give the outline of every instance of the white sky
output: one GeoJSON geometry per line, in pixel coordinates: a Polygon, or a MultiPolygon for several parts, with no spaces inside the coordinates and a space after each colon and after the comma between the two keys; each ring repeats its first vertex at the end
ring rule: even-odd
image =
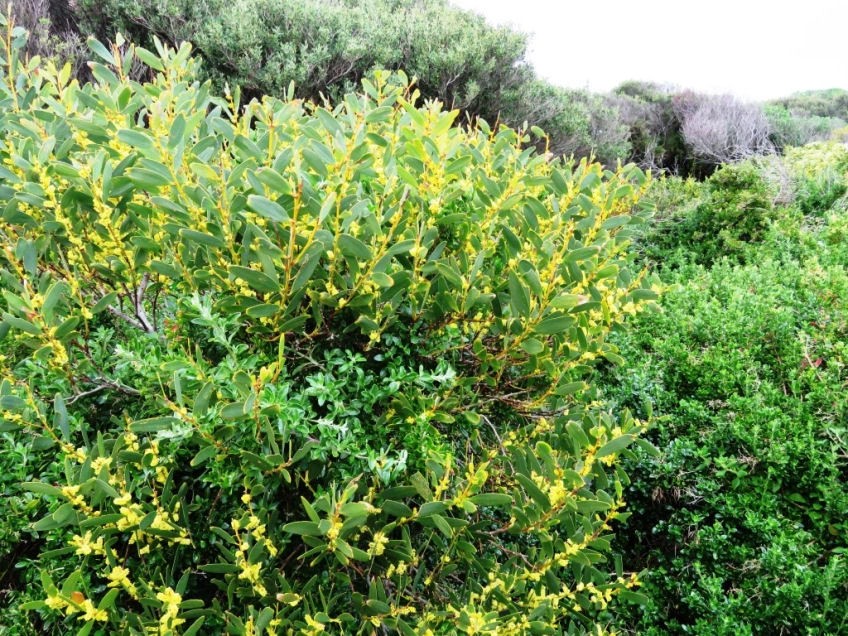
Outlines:
{"type": "Polygon", "coordinates": [[[745,99],[758,100],[785,96],[800,90],[848,87],[848,0],[717,0],[695,2],[679,0],[450,0],[453,4],[482,14],[492,24],[507,24],[530,35],[528,57],[540,76],[560,86],[604,92],[629,79],[648,80],[710,93],[731,93],[745,99]]]}

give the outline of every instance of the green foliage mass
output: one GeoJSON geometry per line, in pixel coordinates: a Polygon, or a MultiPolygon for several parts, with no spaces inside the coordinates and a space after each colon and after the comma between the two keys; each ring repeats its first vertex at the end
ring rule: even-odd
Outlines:
{"type": "Polygon", "coordinates": [[[844,203],[806,213],[805,183],[823,171],[843,166],[838,180],[844,188],[845,172],[838,149],[820,145],[790,152],[785,163],[797,202],[763,217],[756,211],[772,209],[764,185],[773,169],[764,163],[725,167],[705,184],[668,179],[647,196],[663,209],[660,222],[640,243],[646,255],[660,264],[659,276],[668,287],[657,312],[642,315],[613,338],[626,362],[602,378],[614,407],[655,414],[649,438],[662,452],[657,458],[644,456],[628,467],[634,478],[628,496],[636,511],[621,538],[621,549],[648,569],[645,590],[651,601],[635,626],[639,633],[752,634],[841,634],[848,626],[844,609],[848,600],[848,490],[846,381],[848,377],[848,268],[847,215],[844,203]],[[706,233],[696,238],[690,234],[708,222],[717,243],[706,233]],[[758,231],[743,230],[753,221],[758,231]]]}
{"type": "MultiPolygon", "coordinates": [[[[225,84],[240,86],[246,96],[286,95],[293,82],[296,96],[320,103],[328,97],[332,103],[359,86],[361,79],[376,69],[401,69],[414,78],[423,97],[441,100],[447,106],[463,110],[466,116],[518,127],[524,122],[544,128],[551,137],[546,147],[557,154],[594,157],[611,166],[629,154],[628,127],[621,121],[617,106],[600,95],[560,89],[536,78],[525,58],[527,37],[505,27],[489,27],[481,16],[452,7],[444,0],[370,0],[363,2],[328,0],[252,0],[234,3],[217,0],[201,3],[184,0],[128,2],[124,0],[83,0],[67,10],[76,16],[76,27],[83,36],[92,34],[103,40],[114,39],[119,32],[152,49],[154,36],[176,47],[189,40],[204,61],[203,73],[221,90],[225,84]]],[[[50,41],[39,47],[29,44],[32,53],[46,53],[53,42],[55,56],[69,58],[82,70],[80,52],[58,45],[69,38],[60,32],[50,37],[44,25],[50,21],[45,8],[42,20],[32,15],[27,23],[33,31],[50,41]]],[[[133,72],[145,72],[138,65],[133,72]]]]}
{"type": "Polygon", "coordinates": [[[503,106],[505,95],[527,78],[530,71],[523,59],[526,47],[526,37],[508,29],[488,27],[482,17],[449,6],[445,0],[376,0],[360,1],[312,0],[253,0],[246,2],[169,0],[165,2],[111,0],[107,2],[84,0],[79,7],[87,31],[111,41],[119,31],[146,45],[156,36],[175,46],[184,41],[192,42],[218,86],[228,83],[240,86],[247,96],[284,95],[293,81],[298,96],[318,102],[325,97],[334,102],[347,92],[358,87],[362,78],[374,68],[401,69],[416,78],[419,89],[427,98],[438,98],[449,107],[463,109],[494,122],[503,106]]]}
{"type": "Polygon", "coordinates": [[[8,24],[2,52],[0,172],[0,435],[11,452],[3,454],[0,555],[13,567],[3,572],[3,623],[20,634],[375,633],[606,633],[617,599],[639,601],[638,579],[609,555],[613,528],[625,517],[621,460],[641,444],[642,422],[594,404],[585,380],[595,360],[619,360],[608,333],[655,295],[644,273],[631,267],[628,247],[646,177],[633,166],[607,173],[597,164],[552,162],[536,153],[522,130],[453,126],[459,112],[419,103],[405,76],[378,72],[332,107],[268,96],[241,104],[237,92],[220,97],[197,79],[189,45],[156,51],[91,41],[93,83],[81,85],[50,61],[22,60],[26,33],[8,24]],[[153,70],[145,84],[129,77],[141,63],[153,70]]]}
{"type": "Polygon", "coordinates": [[[744,258],[748,244],[757,242],[763,237],[774,214],[773,189],[762,169],[753,163],[723,166],[702,184],[674,179],[665,180],[649,197],[668,207],[659,217],[642,243],[647,257],[656,262],[663,262],[675,254],[681,258],[708,265],[722,257],[728,256],[738,260],[744,258]]]}
{"type": "MultiPolygon", "coordinates": [[[[192,0],[29,0],[14,9],[33,34],[28,46],[30,53],[71,60],[80,79],[89,79],[83,42],[91,34],[103,41],[115,39],[118,32],[151,49],[156,37],[176,48],[184,41],[191,42],[204,62],[204,77],[212,78],[219,92],[226,84],[240,86],[247,97],[286,96],[293,82],[296,96],[320,103],[326,98],[335,103],[375,69],[400,69],[415,77],[421,94],[464,112],[458,123],[478,117],[519,127],[525,122],[545,129],[550,139],[537,141],[537,148],[566,156],[593,157],[610,167],[620,159],[678,175],[704,178],[716,170],[716,158],[703,155],[704,146],[696,137],[715,133],[714,127],[692,126],[684,135],[684,126],[695,105],[709,103],[713,97],[645,82],[626,82],[608,95],[558,88],[538,78],[526,60],[527,38],[509,28],[489,26],[480,15],[451,6],[446,0],[209,0],[200,3],[192,0]]],[[[754,127],[762,139],[731,144],[734,153],[720,155],[730,162],[747,155],[827,139],[846,123],[845,93],[834,90],[800,94],[764,105],[765,117],[754,127]]],[[[727,135],[725,141],[744,137],[753,131],[749,121],[727,135]]],[[[735,103],[735,110],[750,115],[761,112],[761,106],[735,103]]],[[[127,72],[137,80],[147,71],[142,64],[127,72]]],[[[730,113],[721,125],[732,128],[738,123],[730,113]]]]}

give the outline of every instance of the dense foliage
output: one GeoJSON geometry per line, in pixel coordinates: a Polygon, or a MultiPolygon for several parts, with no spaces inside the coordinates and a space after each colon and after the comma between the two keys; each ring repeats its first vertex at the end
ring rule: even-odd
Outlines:
{"type": "Polygon", "coordinates": [[[626,412],[612,414],[593,402],[584,379],[597,359],[619,360],[607,337],[611,328],[655,296],[644,273],[629,267],[627,247],[646,178],[636,167],[605,173],[598,164],[552,162],[526,146],[530,136],[507,128],[453,127],[457,114],[431,102],[419,106],[405,76],[377,73],[331,108],[271,96],[240,105],[238,93],[220,98],[196,78],[189,46],[154,53],[119,42],[110,49],[92,40],[94,83],[79,85],[68,66],[20,58],[26,33],[9,27],[2,52],[0,174],[0,289],[2,293],[0,427],[3,443],[0,511],[4,622],[15,633],[229,634],[346,633],[605,633],[614,598],[639,600],[637,578],[609,558],[612,528],[627,516],[622,495],[628,481],[619,464],[644,427],[626,412]],[[134,82],[127,74],[142,62],[153,70],[147,83],[134,82]]]}
{"type": "MultiPolygon", "coordinates": [[[[537,142],[538,149],[568,156],[593,157],[610,167],[620,160],[680,175],[708,176],[721,163],[828,138],[848,120],[843,92],[827,91],[799,95],[764,105],[741,102],[729,96],[710,96],[644,82],[627,82],[608,95],[558,88],[538,78],[526,60],[526,37],[505,27],[488,26],[481,16],[454,7],[444,0],[243,0],[239,2],[175,0],[22,0],[16,9],[21,21],[35,33],[29,44],[30,53],[51,54],[72,61],[77,78],[89,79],[83,42],[91,34],[104,41],[114,39],[119,32],[152,49],[154,36],[176,48],[183,41],[190,41],[204,61],[204,72],[221,91],[225,84],[239,85],[247,96],[285,96],[294,82],[295,97],[335,102],[375,69],[402,69],[416,80],[422,95],[463,111],[458,123],[478,117],[519,127],[525,122],[545,129],[550,140],[537,142]]],[[[147,70],[141,64],[127,72],[137,79],[147,70]]]]}
{"type": "Polygon", "coordinates": [[[845,609],[848,599],[848,490],[848,406],[845,389],[848,378],[848,202],[842,195],[811,196],[811,185],[825,178],[844,196],[848,153],[839,143],[790,149],[780,171],[772,162],[725,167],[704,184],[670,179],[656,183],[649,196],[663,211],[640,244],[668,287],[657,312],[643,315],[613,337],[627,363],[604,375],[605,393],[616,407],[656,416],[648,438],[662,451],[658,457],[642,457],[628,468],[633,477],[629,498],[635,512],[622,538],[621,549],[648,569],[644,589],[652,601],[635,627],[640,634],[842,634],[847,628],[845,609]],[[783,173],[795,203],[773,205],[768,193],[778,193],[774,175],[783,173]]]}

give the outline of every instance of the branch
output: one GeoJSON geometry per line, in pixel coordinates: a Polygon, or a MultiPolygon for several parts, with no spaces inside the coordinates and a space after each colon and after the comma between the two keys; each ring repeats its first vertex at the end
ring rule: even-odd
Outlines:
{"type": "MultiPolygon", "coordinates": [[[[144,307],[144,295],[149,285],[149,274],[145,272],[138,287],[135,291],[131,291],[124,285],[125,292],[132,302],[134,317],[126,313],[120,308],[110,305],[107,308],[110,313],[124,320],[133,326],[147,333],[156,333],[155,327],[149,318],[144,307]]],[[[107,295],[101,287],[101,298],[107,295]]]]}
{"type": "MultiPolygon", "coordinates": [[[[100,383],[91,389],[77,393],[66,401],[66,404],[72,404],[81,398],[86,397],[107,389],[112,389],[131,395],[141,395],[141,392],[133,388],[105,378],[98,378],[100,383]]],[[[88,379],[90,381],[94,380],[88,379]]]]}
{"type": "Polygon", "coordinates": [[[155,333],[155,330],[145,311],[143,302],[144,298],[144,294],[150,282],[149,273],[145,272],[143,276],[138,288],[135,293],[133,298],[135,314],[143,329],[148,333],[155,333]]]}

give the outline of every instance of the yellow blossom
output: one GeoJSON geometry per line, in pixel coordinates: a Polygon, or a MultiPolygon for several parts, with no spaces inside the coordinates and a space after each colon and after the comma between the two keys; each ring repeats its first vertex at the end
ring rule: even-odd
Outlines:
{"type": "Polygon", "coordinates": [[[179,594],[170,587],[167,587],[156,595],[156,599],[163,603],[163,607],[164,615],[173,618],[177,616],[179,612],[179,607],[182,601],[181,595],[179,594]]]}
{"type": "Polygon", "coordinates": [[[103,537],[98,537],[96,541],[92,542],[92,535],[91,531],[87,531],[84,536],[74,535],[70,542],[72,546],[76,547],[75,554],[86,556],[93,554],[104,554],[103,537]]]}
{"type": "Polygon", "coordinates": [[[388,538],[384,535],[382,531],[378,531],[375,535],[369,546],[369,554],[373,556],[379,556],[384,553],[386,545],[388,542],[388,538]]]}
{"type": "Polygon", "coordinates": [[[129,579],[129,570],[121,566],[115,566],[107,576],[110,582],[107,587],[122,587],[134,598],[138,598],[137,590],[134,584],[129,579]]]}
{"type": "Polygon", "coordinates": [[[306,634],[314,635],[325,631],[325,625],[315,620],[311,615],[307,614],[304,618],[309,629],[309,630],[306,634]]]}
{"type": "Polygon", "coordinates": [[[91,466],[95,474],[99,474],[102,469],[110,466],[112,462],[112,457],[98,457],[92,461],[91,466]]]}
{"type": "Polygon", "coordinates": [[[108,620],[108,615],[105,610],[96,608],[90,599],[85,599],[82,604],[82,611],[84,612],[79,618],[80,620],[89,621],[94,620],[104,622],[108,620]]]}
{"type": "Polygon", "coordinates": [[[44,601],[47,606],[51,609],[57,610],[62,609],[68,603],[58,595],[50,595],[44,601]]]}

